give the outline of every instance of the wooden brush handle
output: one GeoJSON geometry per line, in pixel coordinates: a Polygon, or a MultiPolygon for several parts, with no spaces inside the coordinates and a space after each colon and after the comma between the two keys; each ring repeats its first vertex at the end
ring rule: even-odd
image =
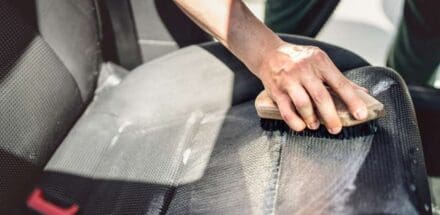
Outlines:
{"type": "MultiPolygon", "coordinates": [[[[343,126],[346,127],[356,125],[373,120],[384,116],[385,113],[383,104],[367,93],[359,89],[356,89],[356,92],[360,98],[364,101],[367,106],[368,113],[368,117],[364,120],[358,120],[353,117],[342,100],[338,97],[335,93],[331,92],[331,95],[335,104],[336,110],[338,115],[341,120],[343,126]]],[[[282,120],[282,118],[278,108],[276,104],[270,97],[267,92],[263,90],[257,97],[255,101],[255,106],[258,114],[260,118],[282,120]]],[[[322,125],[324,120],[319,119],[322,125]]]]}

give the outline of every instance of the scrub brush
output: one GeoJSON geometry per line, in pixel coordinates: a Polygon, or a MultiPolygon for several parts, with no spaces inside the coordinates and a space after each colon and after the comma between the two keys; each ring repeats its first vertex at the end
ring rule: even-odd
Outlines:
{"type": "MultiPolygon", "coordinates": [[[[309,136],[323,138],[347,139],[374,134],[377,130],[376,119],[383,117],[385,113],[383,104],[367,93],[361,90],[355,91],[367,106],[368,115],[365,120],[358,120],[353,117],[343,102],[335,93],[331,92],[331,95],[335,104],[336,110],[338,115],[341,120],[343,127],[342,131],[338,134],[335,135],[328,132],[325,126],[321,125],[317,130],[306,129],[301,132],[292,131],[287,124],[283,120],[276,104],[269,96],[266,91],[262,91],[257,97],[255,101],[255,106],[258,114],[261,119],[261,125],[264,130],[273,131],[290,132],[294,135],[303,136],[309,136]]],[[[319,119],[322,124],[322,119],[319,119]]]]}

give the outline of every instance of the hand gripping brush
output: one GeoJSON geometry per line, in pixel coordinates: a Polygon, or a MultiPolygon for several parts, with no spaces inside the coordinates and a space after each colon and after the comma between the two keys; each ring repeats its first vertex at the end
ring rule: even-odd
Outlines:
{"type": "MultiPolygon", "coordinates": [[[[360,98],[364,101],[367,106],[368,116],[365,120],[358,120],[353,117],[342,100],[333,92],[330,93],[335,105],[337,113],[342,123],[343,127],[342,131],[336,135],[331,134],[326,130],[325,126],[321,126],[316,130],[305,129],[304,131],[298,132],[291,130],[288,125],[284,122],[276,104],[269,96],[266,91],[262,91],[257,97],[255,101],[255,106],[258,114],[261,119],[261,125],[264,130],[273,131],[279,130],[283,132],[288,131],[293,133],[293,135],[319,137],[325,138],[348,139],[368,135],[376,132],[377,129],[375,119],[385,116],[384,106],[383,104],[367,93],[361,90],[356,90],[356,92],[360,98]]],[[[324,121],[320,118],[319,118],[322,125],[324,121]]]]}

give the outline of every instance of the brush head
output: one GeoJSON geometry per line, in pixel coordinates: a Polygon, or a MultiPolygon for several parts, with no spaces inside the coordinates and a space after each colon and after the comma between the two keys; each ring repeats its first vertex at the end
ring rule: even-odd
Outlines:
{"type": "Polygon", "coordinates": [[[325,126],[321,125],[317,130],[306,129],[300,132],[297,132],[291,129],[285,122],[281,120],[265,119],[261,119],[261,126],[263,130],[271,132],[278,131],[282,133],[287,133],[291,135],[309,137],[323,138],[334,139],[350,139],[368,136],[376,133],[378,129],[377,128],[377,123],[375,120],[367,123],[359,124],[354,126],[348,127],[344,127],[339,134],[334,135],[328,132],[325,126]]]}

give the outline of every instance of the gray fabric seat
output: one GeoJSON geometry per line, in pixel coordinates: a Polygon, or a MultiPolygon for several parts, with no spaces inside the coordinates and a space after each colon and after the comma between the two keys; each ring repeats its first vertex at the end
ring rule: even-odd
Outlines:
{"type": "Polygon", "coordinates": [[[341,140],[298,136],[287,133],[262,130],[253,107],[253,99],[262,88],[260,82],[236,59],[216,42],[185,48],[141,66],[127,76],[118,86],[101,91],[93,96],[101,57],[99,44],[100,32],[94,0],[38,0],[34,1],[0,0],[0,137],[0,214],[24,214],[28,211],[25,205],[26,198],[35,186],[42,188],[47,199],[62,208],[74,203],[79,205],[81,214],[182,214],[205,213],[238,214],[304,213],[321,211],[356,213],[430,213],[430,200],[418,130],[413,110],[405,85],[395,73],[383,68],[368,67],[366,62],[351,52],[306,38],[285,36],[286,40],[299,44],[316,45],[324,49],[347,76],[371,90],[387,106],[387,116],[377,122],[378,133],[366,137],[341,140]]]}
{"type": "Polygon", "coordinates": [[[330,45],[299,37],[285,36],[288,41],[303,44],[317,45],[326,50],[341,70],[346,71],[348,77],[370,89],[387,106],[387,117],[378,121],[378,133],[361,141],[355,139],[339,140],[308,137],[296,137],[288,133],[262,131],[253,106],[253,100],[262,87],[259,81],[237,60],[217,43],[213,43],[185,48],[141,66],[128,75],[119,85],[96,95],[95,99],[58,149],[46,167],[40,186],[58,199],[67,199],[80,205],[82,214],[165,214],[237,214],[304,213],[329,211],[336,213],[428,213],[430,209],[430,200],[419,136],[412,107],[405,87],[400,77],[388,69],[367,66],[366,62],[350,52],[330,45]]]}
{"type": "Polygon", "coordinates": [[[0,0],[0,214],[21,213],[12,209],[22,208],[26,198],[40,176],[45,165],[83,111],[93,96],[94,89],[101,59],[94,5],[92,1],[12,0],[0,0]]]}

